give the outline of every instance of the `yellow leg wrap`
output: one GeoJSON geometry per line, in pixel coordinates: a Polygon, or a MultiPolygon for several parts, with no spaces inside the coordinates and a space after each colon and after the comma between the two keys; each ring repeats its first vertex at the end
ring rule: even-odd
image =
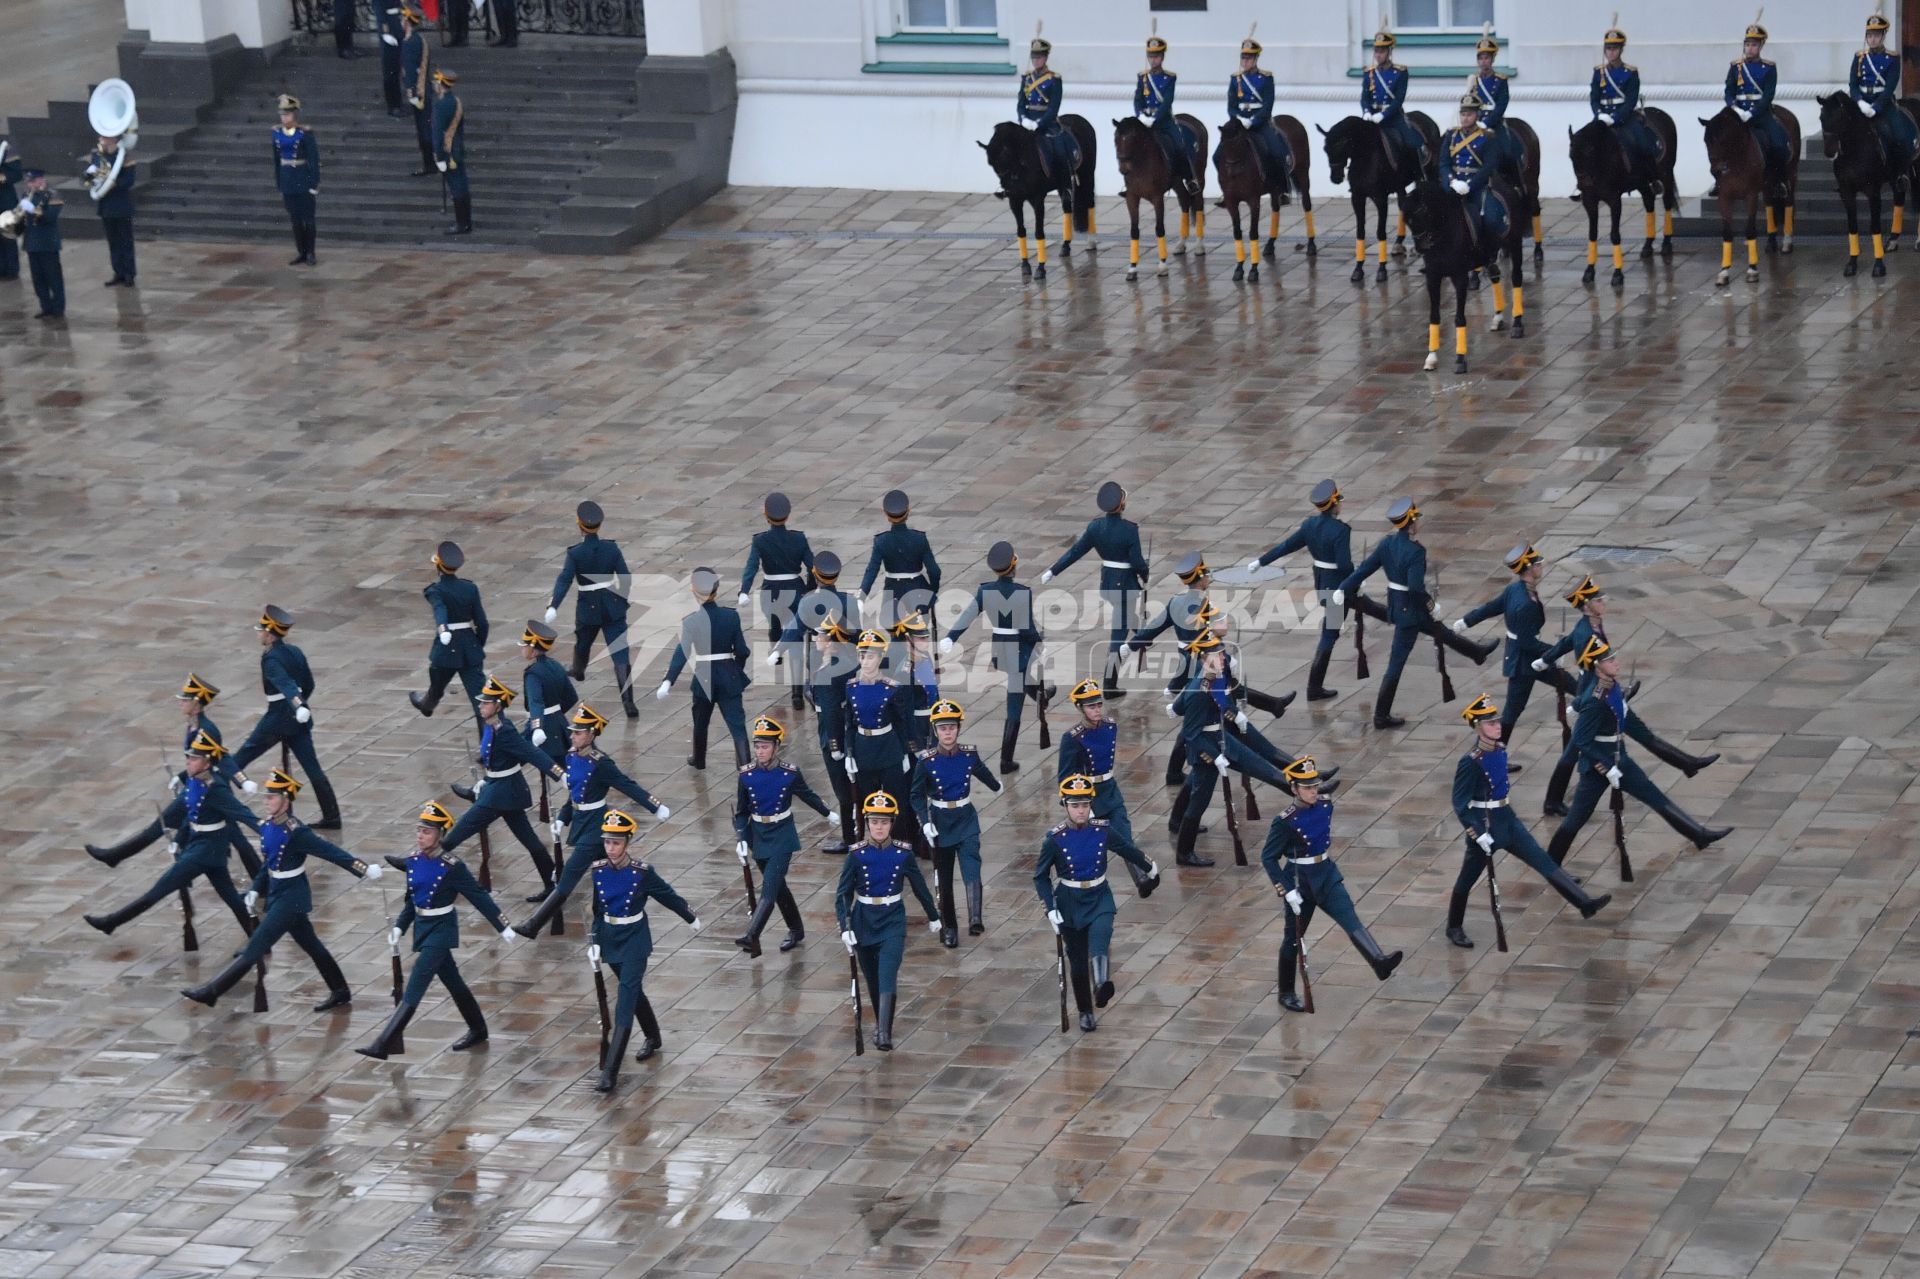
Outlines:
{"type": "Polygon", "coordinates": [[[1389,247],[1386,241],[1383,240],[1378,243],[1378,261],[1382,266],[1388,261],[1389,247]]]}
{"type": "Polygon", "coordinates": [[[1656,233],[1656,222],[1655,213],[1651,210],[1645,210],[1645,235],[1648,240],[1653,239],[1656,233]]]}
{"type": "Polygon", "coordinates": [[[1461,357],[1467,356],[1468,348],[1468,336],[1466,328],[1463,326],[1456,329],[1456,354],[1461,357]]]}
{"type": "Polygon", "coordinates": [[[1673,234],[1674,224],[1674,215],[1671,209],[1663,210],[1663,235],[1670,238],[1673,234]]]}
{"type": "Polygon", "coordinates": [[[1598,256],[1598,250],[1597,241],[1590,240],[1587,247],[1587,265],[1591,267],[1597,264],[1598,256]]]}
{"type": "MultiPolygon", "coordinates": [[[[1304,213],[1305,229],[1307,236],[1310,240],[1315,238],[1314,219],[1314,214],[1310,210],[1304,213]]],[[[1896,209],[1896,227],[1899,214],[1896,209]]]]}
{"type": "Polygon", "coordinates": [[[1492,284],[1492,291],[1496,312],[1505,311],[1504,287],[1502,282],[1495,280],[1492,284]]]}
{"type": "Polygon", "coordinates": [[[1622,246],[1618,244],[1611,245],[1611,257],[1612,265],[1615,270],[1619,270],[1623,269],[1623,250],[1622,246]]]}
{"type": "Polygon", "coordinates": [[[1063,243],[1071,244],[1073,237],[1073,217],[1069,215],[1063,219],[1063,243]]]}
{"type": "Polygon", "coordinates": [[[1849,256],[1855,258],[1859,257],[1860,247],[1860,236],[1856,233],[1850,233],[1848,237],[1849,251],[1849,256]]]}
{"type": "Polygon", "coordinates": [[[1017,241],[1019,256],[1022,261],[1027,261],[1029,258],[1029,245],[1027,237],[1023,235],[1019,237],[1017,241]]]}
{"type": "Polygon", "coordinates": [[[1088,235],[1094,234],[1096,229],[1095,216],[1095,212],[1093,208],[1089,207],[1087,211],[1088,229],[1088,235]]]}
{"type": "Polygon", "coordinates": [[[1873,249],[1876,260],[1880,259],[1884,257],[1884,238],[1882,234],[1877,233],[1873,235],[1873,249]]]}
{"type": "Polygon", "coordinates": [[[1280,215],[1278,209],[1273,209],[1270,213],[1270,225],[1269,238],[1274,238],[1278,236],[1280,224],[1280,215]]]}
{"type": "Polygon", "coordinates": [[[1437,324],[1429,324],[1429,353],[1437,353],[1440,347],[1440,338],[1441,326],[1437,324]]]}
{"type": "Polygon", "coordinates": [[[1731,268],[1733,257],[1733,244],[1731,240],[1723,240],[1722,270],[1727,270],[1731,268]]]}
{"type": "Polygon", "coordinates": [[[1770,204],[1766,209],[1766,230],[1768,235],[1774,235],[1778,233],[1778,226],[1774,209],[1770,204]]]}
{"type": "Polygon", "coordinates": [[[1524,315],[1523,288],[1516,284],[1513,291],[1513,315],[1516,320],[1524,315]]]}
{"type": "Polygon", "coordinates": [[[1157,249],[1159,261],[1164,264],[1168,258],[1167,241],[1165,235],[1157,236],[1157,249]]]}
{"type": "MultiPolygon", "coordinates": [[[[1904,211],[1904,205],[1897,205],[1892,209],[1891,222],[1891,236],[1896,239],[1903,233],[1904,211]]],[[[1788,209],[1787,214],[1788,233],[1791,234],[1792,218],[1792,209],[1788,209]]]]}
{"type": "Polygon", "coordinates": [[[1188,212],[1182,211],[1180,221],[1180,235],[1183,240],[1189,237],[1191,226],[1191,218],[1188,212]]]}
{"type": "Polygon", "coordinates": [[[1246,241],[1237,238],[1234,243],[1236,262],[1244,264],[1247,258],[1247,252],[1246,241]]]}
{"type": "Polygon", "coordinates": [[[1195,234],[1199,239],[1204,240],[1205,236],[1205,228],[1206,222],[1204,209],[1195,213],[1195,234]]]}
{"type": "Polygon", "coordinates": [[[1138,266],[1140,258],[1140,247],[1139,240],[1136,238],[1131,241],[1130,252],[1130,266],[1138,266]]]}
{"type": "Polygon", "coordinates": [[[1397,215],[1396,238],[1400,239],[1404,239],[1407,229],[1406,219],[1404,213],[1397,215]]]}
{"type": "Polygon", "coordinates": [[[1749,268],[1757,268],[1759,260],[1759,253],[1758,242],[1750,237],[1746,242],[1747,254],[1747,264],[1749,268]]]}
{"type": "Polygon", "coordinates": [[[1355,257],[1356,263],[1364,263],[1366,255],[1365,250],[1365,240],[1356,240],[1355,251],[1355,257]]]}
{"type": "Polygon", "coordinates": [[[1043,237],[1036,237],[1037,262],[1041,265],[1045,265],[1047,258],[1047,244],[1043,237]]]}
{"type": "Polygon", "coordinates": [[[1538,215],[1534,215],[1532,219],[1532,237],[1536,243],[1543,241],[1542,226],[1542,218],[1538,215]]]}
{"type": "Polygon", "coordinates": [[[1249,241],[1249,249],[1252,264],[1257,267],[1261,259],[1261,243],[1257,235],[1249,241]]]}

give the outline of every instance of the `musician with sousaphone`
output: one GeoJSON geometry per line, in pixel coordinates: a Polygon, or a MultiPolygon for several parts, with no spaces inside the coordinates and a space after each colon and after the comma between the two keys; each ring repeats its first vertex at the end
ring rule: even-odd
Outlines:
{"type": "Polygon", "coordinates": [[[136,163],[132,154],[136,144],[138,124],[134,92],[125,80],[114,78],[97,85],[88,103],[88,116],[99,142],[87,158],[83,176],[100,218],[113,273],[104,287],[135,287],[136,267],[133,226],[136,163]]]}

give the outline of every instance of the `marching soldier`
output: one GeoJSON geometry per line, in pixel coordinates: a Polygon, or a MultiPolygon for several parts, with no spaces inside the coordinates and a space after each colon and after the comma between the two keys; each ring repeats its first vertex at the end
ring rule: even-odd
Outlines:
{"type": "MultiPolygon", "coordinates": [[[[1069,694],[1070,702],[1080,713],[1081,721],[1063,733],[1057,763],[1056,784],[1075,776],[1083,777],[1093,785],[1090,813],[1131,845],[1135,842],[1130,817],[1116,777],[1117,724],[1106,715],[1101,681],[1089,678],[1075,685],[1069,694]]],[[[1142,898],[1150,896],[1158,882],[1145,883],[1135,876],[1142,898]]]]}
{"type": "MultiPolygon", "coordinates": [[[[0,138],[0,211],[12,210],[18,206],[21,198],[16,185],[24,181],[23,163],[18,153],[11,148],[10,140],[0,138]]],[[[14,237],[0,235],[0,281],[19,279],[20,270],[19,250],[14,237]]]]}
{"type": "Polygon", "coordinates": [[[572,680],[584,680],[593,642],[597,634],[603,640],[628,718],[637,718],[638,712],[631,686],[630,655],[626,636],[630,572],[618,544],[599,535],[605,514],[597,502],[581,501],[576,510],[576,522],[583,540],[568,548],[563,565],[555,581],[544,616],[545,623],[553,624],[570,587],[576,586],[573,661],[568,673],[572,680]]]}
{"type": "Polygon", "coordinates": [[[1639,111],[1640,79],[1638,69],[1622,60],[1627,38],[1623,30],[1616,27],[1607,30],[1603,39],[1603,62],[1596,65],[1591,78],[1589,100],[1594,119],[1610,127],[1628,158],[1630,167],[1636,172],[1650,171],[1658,164],[1659,144],[1639,111]]]}
{"type": "MultiPolygon", "coordinates": [[[[767,621],[769,646],[779,645],[792,620],[794,606],[804,589],[815,561],[805,533],[785,527],[791,515],[791,502],[783,493],[772,492],[763,501],[763,513],[769,528],[753,536],[744,568],[736,606],[744,613],[750,602],[756,573],[761,575],[761,605],[767,621]]],[[[792,709],[799,710],[804,706],[802,682],[796,678],[790,689],[792,709]]]]}
{"type": "Polygon", "coordinates": [[[889,627],[907,615],[920,610],[932,614],[941,574],[925,534],[906,525],[911,504],[905,491],[894,489],[883,495],[882,508],[890,527],[874,537],[871,555],[859,589],[863,599],[871,592],[876,580],[884,576],[878,614],[879,625],[889,627]]]}
{"type": "Polygon", "coordinates": [[[941,931],[938,906],[928,888],[910,846],[892,838],[892,825],[901,808],[892,795],[875,791],[861,801],[867,834],[849,850],[836,890],[835,910],[844,946],[859,962],[875,1014],[874,1047],[881,1052],[891,1052],[898,972],[906,945],[906,911],[903,901],[904,890],[909,887],[927,915],[930,932],[941,931]]]}
{"type": "Polygon", "coordinates": [[[1403,726],[1406,721],[1391,714],[1401,674],[1418,638],[1424,633],[1482,665],[1496,647],[1492,644],[1480,645],[1441,626],[1432,616],[1433,599],[1426,587],[1426,550],[1417,539],[1420,510],[1410,498],[1400,497],[1392,503],[1386,515],[1395,532],[1382,539],[1360,565],[1350,572],[1330,597],[1333,607],[1344,608],[1348,596],[1357,594],[1360,585],[1375,572],[1383,570],[1388,584],[1387,612],[1395,629],[1388,666],[1378,692],[1373,717],[1374,728],[1384,730],[1403,726]]]}
{"type": "MultiPolygon", "coordinates": [[[[1501,593],[1484,604],[1468,611],[1452,625],[1455,632],[1463,635],[1471,627],[1497,616],[1504,618],[1506,641],[1502,670],[1508,682],[1505,709],[1499,720],[1502,757],[1518,720],[1529,701],[1536,681],[1553,687],[1563,694],[1575,693],[1574,680],[1558,667],[1542,661],[1536,671],[1535,664],[1551,647],[1539,638],[1547,616],[1537,588],[1545,572],[1544,560],[1531,544],[1523,543],[1512,548],[1503,562],[1516,577],[1501,593]]],[[[1519,774],[1519,764],[1504,764],[1509,773],[1519,774]]]]}
{"type": "Polygon", "coordinates": [[[1110,701],[1126,695],[1116,684],[1121,647],[1127,639],[1137,597],[1147,586],[1149,568],[1141,547],[1138,525],[1124,517],[1127,491],[1115,481],[1106,481],[1099,490],[1095,500],[1103,515],[1090,523],[1077,541],[1039,578],[1043,585],[1091,551],[1097,552],[1100,562],[1100,592],[1112,612],[1104,679],[1104,697],[1110,701]]]}
{"type": "Polygon", "coordinates": [[[916,752],[925,748],[930,740],[929,719],[932,707],[939,697],[937,670],[929,649],[931,638],[926,616],[917,612],[903,618],[893,626],[891,634],[897,646],[891,655],[891,662],[905,673],[904,690],[908,708],[908,742],[910,750],[916,752]]]}
{"type": "Polygon", "coordinates": [[[27,256],[31,281],[40,310],[35,318],[45,320],[64,319],[66,300],[61,256],[62,240],[58,221],[65,202],[47,187],[45,171],[26,168],[24,175],[27,191],[16,206],[26,216],[21,248],[27,256]]]}
{"type": "Polygon", "coordinates": [[[320,163],[317,142],[312,132],[299,122],[300,99],[287,93],[278,98],[279,124],[271,133],[277,186],[290,219],[297,255],[289,266],[316,265],[315,246],[318,186],[320,181],[320,163]]]}
{"type": "Polygon", "coordinates": [[[481,1008],[459,972],[454,953],[459,944],[457,900],[463,896],[497,930],[502,940],[510,943],[518,937],[489,893],[481,887],[469,869],[440,844],[443,834],[455,824],[450,813],[436,802],[427,802],[418,818],[415,853],[406,860],[407,898],[388,935],[389,947],[397,947],[403,935],[411,931],[414,961],[401,1000],[372,1043],[354,1051],[381,1060],[404,1052],[403,1033],[433,981],[438,978],[466,1023],[467,1033],[451,1045],[451,1051],[461,1052],[488,1042],[489,1032],[481,1008]]]}
{"type": "Polygon", "coordinates": [[[1709,828],[1679,808],[1648,777],[1624,749],[1628,737],[1651,749],[1657,740],[1631,708],[1618,679],[1619,665],[1615,651],[1602,639],[1590,639],[1579,657],[1581,668],[1595,674],[1595,685],[1581,701],[1571,743],[1579,756],[1580,775],[1568,813],[1551,838],[1547,851],[1555,864],[1562,866],[1575,838],[1609,788],[1622,790],[1648,807],[1699,849],[1704,850],[1731,832],[1733,827],[1709,828]]]}
{"type": "Polygon", "coordinates": [[[270,952],[277,940],[289,935],[313,962],[329,993],[313,1010],[322,1013],[351,1003],[351,986],[311,923],[312,893],[307,878],[307,859],[315,858],[343,868],[360,879],[379,879],[384,868],[363,862],[319,836],[293,816],[293,802],[302,788],[298,781],[280,769],[273,769],[266,784],[266,818],[260,827],[262,863],[244,900],[249,910],[262,895],[267,905],[244,950],[209,982],[181,992],[184,997],[210,1007],[270,952]]]}
{"type": "Polygon", "coordinates": [[[1723,90],[1724,103],[1748,126],[1763,156],[1770,200],[1783,201],[1787,198],[1786,177],[1791,158],[1790,145],[1783,126],[1773,114],[1773,102],[1777,85],[1777,67],[1761,55],[1769,33],[1757,20],[1745,29],[1741,58],[1730,63],[1723,90]]]}
{"type": "Polygon", "coordinates": [[[1268,187],[1278,186],[1284,197],[1291,193],[1291,168],[1293,162],[1289,144],[1272,122],[1276,97],[1274,76],[1257,65],[1263,46],[1251,34],[1240,43],[1239,71],[1229,79],[1227,90],[1227,109],[1230,117],[1240,122],[1259,157],[1268,187]]]}
{"type": "MultiPolygon", "coordinates": [[[[1142,652],[1161,634],[1171,627],[1174,632],[1181,659],[1167,682],[1166,694],[1176,697],[1196,673],[1197,663],[1187,647],[1205,626],[1201,619],[1202,612],[1209,607],[1210,570],[1199,552],[1189,552],[1176,563],[1175,572],[1184,589],[1171,596],[1119,649],[1119,658],[1122,663],[1135,652],[1142,652]]],[[[1166,766],[1165,783],[1170,786],[1179,785],[1184,781],[1185,752],[1181,739],[1176,735],[1166,766]]]]}
{"type": "Polygon", "coordinates": [[[1025,700],[1033,696],[1043,711],[1055,692],[1032,666],[1045,638],[1037,627],[1031,589],[1013,579],[1019,561],[1010,543],[998,540],[988,551],[987,564],[995,579],[981,584],[939,645],[939,653],[945,657],[977,617],[983,617],[991,636],[991,668],[1002,673],[1005,681],[1005,719],[1002,732],[999,771],[1003,775],[1018,769],[1014,756],[1025,700]]]}
{"type": "Polygon", "coordinates": [[[1464,860],[1449,902],[1445,937],[1456,947],[1472,949],[1474,944],[1463,928],[1469,895],[1496,851],[1504,850],[1519,858],[1588,919],[1611,902],[1610,894],[1594,898],[1541,847],[1522,822],[1513,815],[1509,802],[1511,783],[1500,708],[1483,694],[1462,711],[1462,717],[1474,734],[1473,747],[1456,764],[1452,793],[1452,808],[1465,833],[1464,860]]]}
{"type": "MultiPolygon", "coordinates": [[[[1307,696],[1310,702],[1332,699],[1338,692],[1325,686],[1327,670],[1344,621],[1344,609],[1331,603],[1333,595],[1354,568],[1351,551],[1351,527],[1340,517],[1343,494],[1333,479],[1318,481],[1309,495],[1315,510],[1292,534],[1246,565],[1251,573],[1299,550],[1307,550],[1312,564],[1316,592],[1323,611],[1319,640],[1309,670],[1307,696]]],[[[1386,621],[1385,612],[1357,594],[1353,602],[1354,609],[1386,621]]]]}
{"type": "Polygon", "coordinates": [[[753,726],[753,761],[740,770],[733,815],[736,838],[735,853],[744,868],[750,855],[761,867],[760,896],[745,933],[734,942],[753,958],[761,956],[760,936],[776,904],[789,931],[779,948],[783,954],[797,947],[804,938],[803,920],[787,881],[793,855],[800,850],[791,807],[796,799],[835,824],[839,818],[806,782],[798,768],[777,758],[786,729],[768,716],[759,716],[753,726]]]}
{"type": "Polygon", "coordinates": [[[408,692],[409,703],[424,716],[431,716],[450,682],[457,673],[470,705],[477,702],[484,679],[484,650],[489,628],[477,586],[457,576],[464,563],[464,553],[455,542],[440,542],[432,559],[439,577],[422,591],[434,614],[436,638],[429,655],[429,686],[426,695],[408,692]]]}
{"type": "Polygon", "coordinates": [[[1157,35],[1157,30],[1146,42],[1147,69],[1137,75],[1132,107],[1135,117],[1151,131],[1165,153],[1178,189],[1188,195],[1198,194],[1199,189],[1189,135],[1175,117],[1176,74],[1163,67],[1169,43],[1157,35]]]}
{"type": "Polygon", "coordinates": [[[858,666],[849,646],[855,639],[851,620],[858,607],[853,597],[835,585],[843,566],[837,554],[822,551],[812,566],[813,588],[797,600],[780,645],[768,653],[767,662],[774,667],[782,664],[788,649],[800,652],[803,668],[802,682],[815,709],[816,738],[840,817],[841,833],[837,842],[828,842],[820,851],[843,855],[853,841],[856,806],[842,751],[845,688],[858,666]]]}
{"type": "Polygon", "coordinates": [[[404,118],[408,113],[404,107],[401,86],[401,44],[409,31],[402,19],[402,6],[395,0],[376,0],[375,9],[380,36],[380,70],[383,96],[388,117],[404,118]]]}
{"type": "Polygon", "coordinates": [[[533,801],[521,767],[531,765],[555,781],[566,781],[566,769],[521,736],[504,713],[516,695],[496,679],[489,676],[477,700],[479,746],[476,758],[483,777],[477,789],[456,783],[449,788],[472,805],[445,836],[442,846],[448,854],[469,838],[501,819],[528,852],[542,881],[542,889],[525,900],[539,903],[553,887],[556,867],[544,843],[536,835],[526,815],[533,801]]]}
{"type": "MultiPolygon", "coordinates": [[[[1288,784],[1281,772],[1286,756],[1253,727],[1243,707],[1243,690],[1227,671],[1227,653],[1219,636],[1206,629],[1187,648],[1200,663],[1199,670],[1173,704],[1182,721],[1181,735],[1186,756],[1194,764],[1170,814],[1169,828],[1175,839],[1177,865],[1204,868],[1215,864],[1194,851],[1201,820],[1212,797],[1217,778],[1226,776],[1230,767],[1284,791],[1288,784]]],[[[1229,806],[1233,801],[1230,793],[1224,797],[1229,806]]]]}
{"type": "Polygon", "coordinates": [[[953,890],[954,867],[957,859],[965,888],[969,914],[969,936],[983,933],[982,910],[983,895],[980,826],[971,793],[971,780],[977,778],[997,795],[1004,788],[974,748],[957,743],[965,712],[955,701],[942,699],[930,709],[937,744],[919,753],[912,775],[911,801],[920,824],[934,848],[935,882],[940,910],[942,946],[958,947],[958,929],[953,890]]]}
{"type": "Polygon", "coordinates": [[[1398,39],[1383,23],[1372,42],[1374,61],[1362,77],[1360,104],[1362,118],[1379,125],[1384,133],[1406,151],[1412,167],[1424,171],[1430,168],[1424,138],[1408,119],[1404,108],[1409,85],[1409,71],[1391,60],[1398,39]]]}
{"type": "Polygon", "coordinates": [[[588,958],[597,970],[602,962],[613,968],[619,985],[608,1044],[594,1090],[605,1093],[613,1091],[635,1019],[639,1021],[644,1041],[634,1060],[641,1063],[653,1057],[664,1043],[658,1020],[643,990],[643,977],[654,946],[645,907],[650,899],[680,917],[697,936],[703,925],[684,899],[647,863],[629,858],[630,844],[637,827],[633,817],[617,809],[608,811],[600,827],[606,858],[592,866],[595,923],[588,958]]]}
{"type": "Polygon", "coordinates": [[[1022,74],[1017,94],[1015,120],[1035,133],[1041,159],[1048,172],[1050,184],[1058,188],[1063,204],[1063,216],[1072,216],[1072,177],[1077,166],[1078,148],[1072,137],[1061,124],[1059,118],[1063,97],[1064,82],[1048,65],[1052,44],[1040,36],[1037,25],[1036,33],[1030,44],[1031,70],[1022,74]]]}
{"type": "MultiPolygon", "coordinates": [[[[453,203],[454,222],[445,229],[446,235],[464,235],[472,233],[470,187],[464,147],[464,108],[454,88],[458,76],[450,70],[436,69],[433,73],[436,91],[433,107],[433,123],[432,136],[435,167],[445,178],[447,192],[453,203]]],[[[452,10],[459,14],[464,7],[456,1],[452,10]]]]}
{"type": "MultiPolygon", "coordinates": [[[[1913,167],[1920,144],[1913,118],[1900,106],[1899,96],[1902,74],[1900,53],[1885,48],[1890,21],[1878,10],[1866,20],[1865,47],[1852,60],[1849,75],[1849,94],[1861,113],[1871,119],[1888,158],[1890,171],[1905,174],[1913,167]]],[[[4,274],[4,261],[0,261],[0,275],[4,274]]],[[[0,185],[0,196],[6,193],[0,185]]]]}
{"type": "Polygon", "coordinates": [[[716,706],[733,740],[736,767],[746,764],[748,753],[742,695],[751,681],[750,651],[745,641],[738,612],[714,603],[721,582],[718,574],[709,567],[696,567],[691,577],[691,591],[701,607],[681,620],[679,637],[665,676],[655,692],[656,699],[664,699],[687,664],[692,663],[692,752],[687,762],[695,771],[704,769],[709,726],[716,706]]]}
{"type": "Polygon", "coordinates": [[[566,755],[568,726],[565,716],[580,700],[566,671],[551,655],[551,650],[558,637],[554,630],[542,622],[529,620],[521,636],[520,647],[524,663],[522,695],[525,702],[527,719],[524,731],[531,745],[542,750],[554,761],[559,762],[566,755]]]}
{"type": "Polygon", "coordinates": [[[1285,931],[1279,958],[1280,1003],[1290,1011],[1303,1012],[1305,1005],[1294,991],[1301,939],[1316,910],[1323,909],[1342,928],[1382,982],[1391,976],[1403,960],[1403,951],[1385,952],[1361,922],[1331,852],[1333,803],[1321,795],[1320,774],[1312,757],[1300,757],[1284,770],[1296,803],[1272,821],[1260,860],[1275,890],[1286,903],[1285,931]]]}
{"type": "Polygon", "coordinates": [[[105,915],[84,915],[86,923],[107,935],[202,876],[238,919],[243,931],[251,931],[251,920],[240,893],[235,889],[228,869],[229,823],[239,823],[258,832],[259,820],[238,800],[220,778],[215,767],[226,751],[203,732],[186,749],[185,783],[159,817],[160,824],[174,834],[168,848],[174,862],[146,892],[126,906],[105,915]]]}
{"type": "MultiPolygon", "coordinates": [[[[911,810],[900,811],[899,804],[909,796],[908,777],[911,763],[908,726],[911,710],[901,686],[880,673],[888,642],[877,630],[861,631],[856,645],[858,669],[845,685],[845,700],[840,719],[842,736],[836,747],[844,757],[844,767],[863,814],[868,797],[885,792],[897,805],[888,822],[898,815],[912,821],[911,810]]],[[[916,823],[909,840],[916,849],[922,846],[916,823]]]]}
{"type": "Polygon", "coordinates": [[[1495,70],[1493,64],[1500,47],[1487,23],[1476,46],[1476,70],[1470,78],[1469,91],[1479,105],[1479,124],[1493,135],[1495,161],[1500,172],[1514,182],[1520,181],[1525,160],[1524,144],[1507,126],[1506,114],[1510,104],[1510,84],[1507,76],[1495,70]]]}
{"type": "Polygon", "coordinates": [[[308,702],[316,686],[311,669],[302,651],[284,640],[294,622],[291,615],[277,606],[267,605],[255,626],[261,645],[261,679],[267,705],[259,721],[230,761],[232,775],[244,784],[246,766],[275,746],[286,745],[306,775],[321,809],[313,830],[333,830],[341,828],[340,808],[330,783],[319,763],[313,742],[312,713],[308,702]]]}
{"type": "MultiPolygon", "coordinates": [[[[104,287],[134,287],[137,270],[133,232],[134,201],[133,190],[136,179],[136,162],[129,152],[122,160],[119,174],[104,193],[96,197],[96,207],[106,242],[113,274],[104,287]]],[[[121,145],[121,138],[99,135],[96,149],[89,155],[84,177],[91,179],[104,175],[111,169],[121,145]]]]}
{"type": "Polygon", "coordinates": [[[610,792],[619,791],[662,822],[669,819],[671,810],[625,773],[612,758],[597,747],[597,740],[610,721],[583,702],[575,708],[569,723],[569,749],[562,762],[568,798],[550,824],[551,834],[563,836],[569,853],[553,887],[530,918],[516,930],[523,935],[535,938],[561,908],[584,874],[602,856],[601,823],[610,792]]]}
{"type": "Polygon", "coordinates": [[[401,5],[402,39],[400,50],[400,84],[411,113],[421,159],[419,167],[410,176],[426,176],[437,172],[433,142],[433,84],[430,74],[431,59],[428,44],[421,28],[422,14],[411,2],[401,5]]]}
{"type": "Polygon", "coordinates": [[[1082,775],[1069,775],[1058,785],[1067,820],[1048,831],[1042,842],[1032,881],[1055,934],[1061,936],[1081,1030],[1090,1032],[1098,1028],[1093,1009],[1106,1007],[1115,992],[1108,965],[1116,905],[1108,880],[1109,854],[1117,855],[1133,869],[1143,898],[1159,881],[1159,868],[1125,836],[1104,821],[1093,817],[1094,782],[1082,775]]]}

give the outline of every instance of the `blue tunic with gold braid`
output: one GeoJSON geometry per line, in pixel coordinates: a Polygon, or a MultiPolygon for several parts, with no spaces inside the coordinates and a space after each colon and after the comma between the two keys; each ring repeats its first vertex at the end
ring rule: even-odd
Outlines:
{"type": "Polygon", "coordinates": [[[1033,127],[1041,154],[1049,169],[1051,181],[1057,186],[1069,183],[1078,163],[1078,147],[1071,135],[1062,125],[1059,118],[1063,95],[1063,81],[1053,70],[1023,72],[1016,101],[1016,119],[1033,127]]]}

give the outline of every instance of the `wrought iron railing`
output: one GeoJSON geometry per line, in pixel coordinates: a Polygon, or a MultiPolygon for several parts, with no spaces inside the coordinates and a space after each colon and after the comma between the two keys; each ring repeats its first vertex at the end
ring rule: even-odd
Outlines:
{"type": "MultiPolygon", "coordinates": [[[[644,0],[488,0],[472,12],[470,30],[491,35],[497,27],[493,10],[494,4],[514,4],[520,32],[638,38],[644,38],[644,0]]],[[[294,30],[318,34],[335,30],[335,0],[292,0],[294,30]]],[[[364,32],[378,30],[373,7],[388,0],[353,0],[354,30],[364,32]]],[[[443,29],[446,24],[443,10],[455,3],[472,5],[472,0],[440,0],[441,20],[427,23],[428,28],[443,29]]]]}

